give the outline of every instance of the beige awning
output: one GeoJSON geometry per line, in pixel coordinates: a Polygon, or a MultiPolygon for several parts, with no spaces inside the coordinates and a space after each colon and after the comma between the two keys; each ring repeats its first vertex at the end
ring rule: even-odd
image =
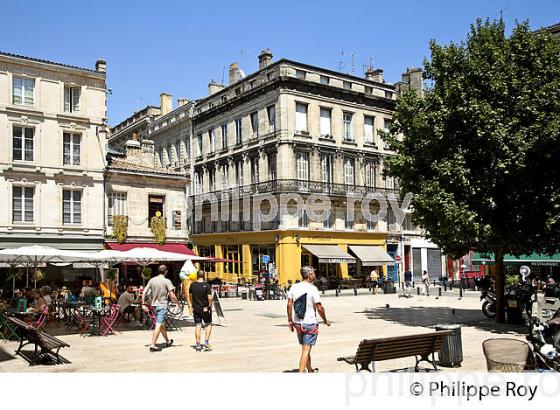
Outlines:
{"type": "Polygon", "coordinates": [[[354,263],[356,262],[355,258],[350,255],[342,250],[339,246],[335,245],[302,245],[305,249],[314,255],[319,258],[319,263],[354,263]]]}
{"type": "Polygon", "coordinates": [[[359,258],[362,263],[362,266],[369,266],[390,265],[396,263],[394,259],[380,246],[349,246],[350,250],[359,258]]]}

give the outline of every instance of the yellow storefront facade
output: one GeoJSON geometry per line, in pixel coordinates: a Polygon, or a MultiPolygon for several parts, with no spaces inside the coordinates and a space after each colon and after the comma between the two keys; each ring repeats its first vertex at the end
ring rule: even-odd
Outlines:
{"type": "MultiPolygon", "coordinates": [[[[209,278],[217,278],[234,283],[239,279],[251,280],[257,278],[260,269],[262,256],[265,252],[275,266],[280,284],[285,285],[290,281],[294,282],[300,278],[299,273],[302,264],[315,265],[320,275],[345,279],[351,276],[368,276],[372,267],[362,266],[358,259],[355,264],[345,263],[317,263],[310,251],[306,249],[306,245],[337,246],[344,252],[348,254],[350,246],[372,246],[379,247],[386,251],[386,233],[350,231],[346,232],[298,230],[274,230],[272,231],[193,234],[192,238],[195,252],[202,256],[211,256],[240,262],[220,262],[213,264],[205,264],[209,278]]],[[[386,266],[379,266],[379,273],[386,274],[386,266]]]]}

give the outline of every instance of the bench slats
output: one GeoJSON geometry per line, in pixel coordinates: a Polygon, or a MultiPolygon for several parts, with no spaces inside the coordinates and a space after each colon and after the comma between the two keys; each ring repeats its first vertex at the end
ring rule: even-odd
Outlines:
{"type": "Polygon", "coordinates": [[[435,369],[435,364],[429,360],[429,356],[440,350],[446,337],[450,335],[451,331],[435,331],[437,332],[375,339],[365,339],[361,341],[355,356],[339,358],[338,361],[344,361],[350,364],[355,364],[358,370],[358,363],[362,369],[368,369],[371,362],[387,360],[413,356],[417,356],[417,368],[419,361],[418,356],[431,363],[435,369]]]}

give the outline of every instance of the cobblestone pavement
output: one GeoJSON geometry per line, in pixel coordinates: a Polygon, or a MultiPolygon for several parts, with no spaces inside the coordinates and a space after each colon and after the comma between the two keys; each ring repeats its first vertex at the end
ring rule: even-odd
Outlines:
{"type": "MultiPolygon", "coordinates": [[[[192,323],[186,321],[181,331],[169,332],[176,344],[159,352],[150,353],[148,349],[151,333],[144,330],[123,330],[115,336],[83,338],[76,334],[65,334],[63,330],[52,325],[46,330],[71,344],[70,348],[62,349],[61,353],[68,363],[60,365],[44,365],[31,367],[20,357],[14,357],[17,342],[0,342],[0,371],[9,372],[259,372],[283,372],[292,370],[297,366],[300,348],[295,335],[288,331],[286,315],[286,301],[252,301],[236,299],[221,299],[227,325],[214,327],[211,342],[215,350],[209,352],[196,352],[192,347],[194,340],[194,328],[192,323]]],[[[353,355],[361,339],[419,333],[432,331],[435,324],[453,323],[462,324],[462,344],[464,359],[461,368],[440,368],[450,372],[473,371],[487,371],[481,344],[483,340],[495,337],[511,337],[524,340],[525,327],[497,324],[482,315],[478,298],[466,296],[459,300],[458,295],[403,298],[393,295],[372,295],[364,291],[354,297],[352,290],[344,290],[340,297],[324,297],[324,304],[328,317],[333,323],[331,327],[321,326],[318,341],[312,352],[313,366],[319,368],[321,372],[352,372],[354,367],[335,360],[339,356],[353,355]]],[[[414,364],[414,358],[382,362],[376,365],[377,371],[408,367],[414,364]]]]}

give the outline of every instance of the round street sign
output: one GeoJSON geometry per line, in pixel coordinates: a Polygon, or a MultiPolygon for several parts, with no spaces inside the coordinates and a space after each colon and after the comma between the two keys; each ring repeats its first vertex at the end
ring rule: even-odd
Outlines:
{"type": "Polygon", "coordinates": [[[400,262],[401,258],[400,255],[396,255],[395,260],[397,261],[395,262],[400,262]]]}

